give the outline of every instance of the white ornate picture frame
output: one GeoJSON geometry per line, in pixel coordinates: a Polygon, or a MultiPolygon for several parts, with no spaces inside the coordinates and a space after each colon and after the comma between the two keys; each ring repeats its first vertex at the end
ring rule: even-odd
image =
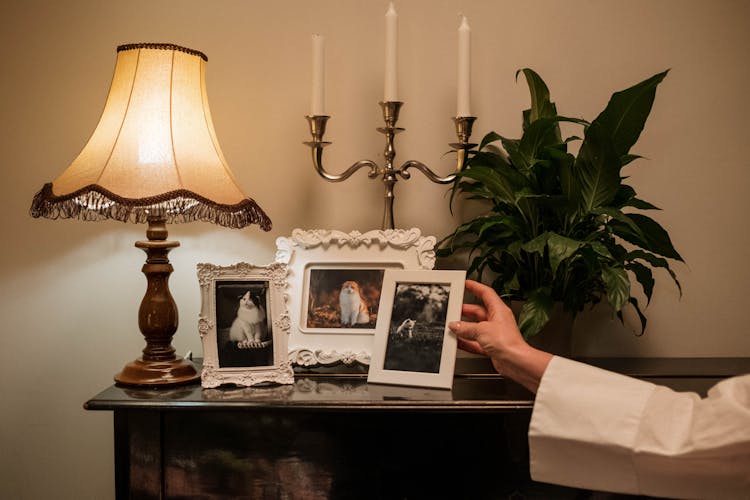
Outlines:
{"type": "Polygon", "coordinates": [[[420,229],[375,230],[364,233],[317,229],[311,230],[295,229],[290,237],[281,237],[276,240],[277,246],[276,261],[289,266],[290,322],[289,359],[294,366],[311,367],[360,364],[369,366],[372,349],[372,339],[379,320],[377,312],[383,271],[390,269],[433,269],[435,262],[435,236],[422,236],[420,229]],[[364,293],[360,315],[354,314],[351,321],[345,325],[344,301],[339,294],[344,282],[360,280],[359,287],[369,288],[369,294],[364,293]],[[319,324],[312,314],[320,311],[315,302],[319,292],[326,297],[329,316],[336,324],[319,324]],[[321,279],[328,283],[325,293],[315,288],[321,279]],[[382,272],[378,282],[369,273],[382,272]],[[333,287],[337,279],[341,282],[333,287]]]}
{"type": "Polygon", "coordinates": [[[294,371],[287,357],[289,328],[288,299],[288,269],[282,262],[260,267],[242,262],[226,267],[201,262],[196,267],[201,290],[202,304],[199,320],[199,329],[203,346],[204,357],[201,385],[206,388],[214,388],[226,383],[241,386],[251,386],[268,383],[289,384],[294,383],[294,371]]]}
{"type": "Polygon", "coordinates": [[[448,322],[460,320],[463,300],[466,271],[432,271],[386,270],[383,283],[380,316],[373,344],[373,353],[368,375],[368,383],[378,383],[448,389],[452,388],[458,338],[448,329],[448,322]]]}

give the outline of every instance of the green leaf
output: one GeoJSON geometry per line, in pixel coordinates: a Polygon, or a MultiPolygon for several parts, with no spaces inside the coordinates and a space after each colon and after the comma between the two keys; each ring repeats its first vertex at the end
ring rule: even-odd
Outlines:
{"type": "Polygon", "coordinates": [[[592,213],[598,215],[605,215],[609,217],[627,225],[633,232],[642,236],[640,228],[636,224],[630,217],[629,215],[624,213],[617,208],[613,207],[600,207],[592,210],[592,213]]]}
{"type": "Polygon", "coordinates": [[[635,250],[628,253],[625,259],[631,262],[635,259],[640,259],[645,261],[655,268],[663,268],[670,274],[680,293],[682,295],[681,283],[677,279],[676,274],[670,267],[667,260],[642,250],[635,250]]]}
{"type": "Polygon", "coordinates": [[[499,135],[493,131],[487,133],[482,140],[480,145],[479,148],[480,151],[484,149],[487,145],[493,142],[497,141],[501,139],[500,135],[499,135]]]}
{"type": "Polygon", "coordinates": [[[441,246],[445,243],[450,243],[452,247],[452,245],[464,235],[472,235],[477,233],[476,227],[479,221],[476,220],[472,220],[457,227],[452,234],[440,241],[437,245],[441,246]]]}
{"type": "Polygon", "coordinates": [[[465,182],[463,181],[458,184],[457,192],[470,197],[473,199],[482,199],[493,200],[494,196],[486,187],[478,183],[470,182],[465,182]]]}
{"type": "Polygon", "coordinates": [[[583,242],[574,240],[560,235],[556,233],[550,233],[547,242],[549,252],[550,266],[551,264],[553,274],[556,273],[559,266],[562,262],[574,254],[583,244],[583,242]]]}
{"type": "Polygon", "coordinates": [[[553,305],[553,301],[548,288],[542,287],[531,292],[527,298],[522,308],[519,318],[519,328],[525,339],[529,339],[538,333],[548,323],[553,305]]]}
{"type": "Polygon", "coordinates": [[[527,172],[531,166],[526,156],[521,151],[521,139],[509,139],[504,137],[501,139],[503,147],[507,153],[513,167],[521,172],[527,172]]]}
{"type": "Polygon", "coordinates": [[[607,135],[612,138],[613,146],[618,157],[626,155],[638,139],[652,108],[657,86],[667,75],[668,71],[664,71],[624,90],[614,93],[605,109],[592,123],[599,123],[607,135]]]}
{"type": "Polygon", "coordinates": [[[471,263],[467,270],[467,275],[470,275],[476,271],[481,281],[482,270],[487,260],[491,255],[495,253],[495,249],[486,249],[481,255],[474,258],[471,263]]]}
{"type": "Polygon", "coordinates": [[[549,232],[545,232],[522,245],[522,249],[529,253],[536,253],[540,255],[544,255],[544,251],[547,245],[548,239],[550,234],[549,232]]]}
{"type": "Polygon", "coordinates": [[[518,233],[519,228],[518,221],[512,217],[504,215],[497,215],[495,216],[490,216],[482,219],[482,224],[478,236],[479,239],[485,238],[490,230],[500,230],[501,234],[509,236],[509,235],[518,233]]]}
{"type": "Polygon", "coordinates": [[[528,168],[534,165],[542,155],[549,149],[553,148],[564,153],[566,148],[561,140],[559,125],[560,122],[586,123],[579,119],[557,116],[541,118],[532,122],[524,131],[517,148],[518,154],[523,155],[523,167],[528,168]]]}
{"type": "Polygon", "coordinates": [[[598,241],[593,241],[587,244],[595,253],[604,258],[608,261],[612,261],[615,259],[610,252],[604,244],[598,241]]]}
{"type": "MultiPolygon", "coordinates": [[[[635,335],[642,336],[645,332],[646,325],[648,320],[641,310],[638,301],[634,297],[630,297],[629,302],[634,308],[638,315],[640,319],[641,325],[641,332],[635,335]]],[[[622,311],[617,311],[617,316],[624,325],[624,320],[623,316],[622,311]]]]}
{"type": "Polygon", "coordinates": [[[524,166],[527,168],[533,165],[535,159],[539,157],[540,151],[544,148],[551,145],[559,144],[559,124],[556,120],[547,118],[534,121],[529,126],[524,132],[519,144],[518,153],[524,156],[524,166]]]}
{"type": "Polygon", "coordinates": [[[660,208],[650,203],[643,200],[637,198],[633,198],[624,206],[628,206],[642,210],[661,210],[660,208]]]}
{"type": "Polygon", "coordinates": [[[615,234],[629,242],[646,250],[663,256],[669,258],[684,262],[681,256],[675,249],[667,232],[655,221],[649,217],[641,214],[628,214],[630,218],[641,230],[641,235],[635,233],[629,226],[616,222],[611,224],[615,234]]]}
{"type": "Polygon", "coordinates": [[[628,206],[643,210],[661,210],[661,209],[643,200],[637,199],[635,190],[630,186],[623,184],[621,184],[616,195],[612,203],[612,205],[619,208],[623,208],[628,206]]]}
{"type": "Polygon", "coordinates": [[[641,285],[647,300],[647,304],[650,303],[655,283],[651,270],[644,265],[637,262],[631,262],[625,265],[626,269],[633,272],[637,280],[641,285]]]}
{"type": "Polygon", "coordinates": [[[499,292],[499,296],[509,296],[516,293],[516,292],[520,287],[517,274],[514,273],[512,277],[508,279],[502,276],[495,279],[492,284],[492,288],[499,292]]]}
{"type": "Polygon", "coordinates": [[[634,250],[627,253],[626,258],[630,261],[637,259],[643,260],[649,263],[653,267],[669,267],[667,260],[663,258],[647,252],[643,250],[634,250]]]}
{"type": "Polygon", "coordinates": [[[535,72],[528,68],[524,68],[516,72],[516,80],[518,77],[519,73],[523,73],[527,82],[531,99],[531,106],[529,110],[524,111],[523,116],[524,117],[523,128],[525,129],[533,122],[541,118],[555,117],[557,113],[554,105],[550,100],[550,94],[547,86],[540,76],[535,72]]]}
{"type": "Polygon", "coordinates": [[[642,156],[638,155],[630,154],[626,154],[621,157],[621,162],[622,166],[624,166],[638,159],[642,158],[642,156]]]}
{"type": "Polygon", "coordinates": [[[553,232],[546,232],[522,245],[522,249],[529,253],[535,253],[544,256],[546,248],[548,251],[548,255],[552,272],[554,275],[561,263],[575,253],[584,243],[565,237],[553,232]]]}
{"type": "Polygon", "coordinates": [[[508,245],[505,249],[505,252],[509,255],[513,257],[516,261],[520,261],[520,255],[522,247],[523,246],[520,240],[515,240],[508,245]]]}
{"type": "Polygon", "coordinates": [[[508,176],[504,175],[492,168],[480,165],[473,165],[472,167],[465,170],[460,174],[462,178],[467,178],[472,179],[481,183],[499,200],[512,205],[516,203],[516,192],[521,187],[513,184],[508,181],[508,176]]]}
{"type": "Polygon", "coordinates": [[[617,192],[612,202],[612,206],[616,207],[621,208],[627,204],[631,200],[636,196],[636,191],[630,186],[625,184],[621,184],[618,188],[617,192]]]}
{"type": "Polygon", "coordinates": [[[453,251],[451,248],[438,248],[435,252],[436,257],[441,258],[448,257],[452,255],[453,251]]]}
{"type": "Polygon", "coordinates": [[[572,172],[573,185],[570,189],[572,194],[577,195],[580,207],[587,213],[596,207],[608,205],[614,198],[620,185],[620,164],[619,157],[616,153],[611,140],[602,127],[595,122],[587,130],[572,172]]]}
{"type": "Polygon", "coordinates": [[[628,300],[630,296],[630,282],[627,273],[624,268],[618,266],[612,267],[607,266],[602,269],[602,277],[606,291],[608,300],[613,310],[617,312],[621,310],[623,306],[628,300]]]}
{"type": "Polygon", "coordinates": [[[578,185],[573,175],[573,171],[575,160],[575,158],[572,154],[566,153],[563,155],[553,154],[553,158],[559,163],[559,170],[560,183],[563,195],[569,202],[573,210],[578,209],[579,198],[577,188],[578,185]]]}
{"type": "Polygon", "coordinates": [[[512,168],[506,157],[498,151],[493,151],[494,147],[490,146],[483,151],[475,153],[468,165],[467,169],[460,172],[463,173],[475,166],[483,166],[495,169],[505,167],[512,168]]]}

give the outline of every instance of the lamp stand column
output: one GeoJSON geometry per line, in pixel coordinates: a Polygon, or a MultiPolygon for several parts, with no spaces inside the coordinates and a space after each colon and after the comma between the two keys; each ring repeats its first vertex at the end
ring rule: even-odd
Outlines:
{"type": "Polygon", "coordinates": [[[115,376],[117,384],[136,386],[169,386],[196,382],[201,376],[191,361],[176,356],[171,341],[178,327],[178,312],[176,304],[169,290],[168,279],[173,270],[167,255],[171,249],[180,246],[178,241],[167,241],[166,219],[164,215],[149,215],[147,233],[148,241],[139,241],[134,245],[147,253],[147,258],[142,270],[147,280],[147,289],[140,306],[138,319],[139,327],[146,341],[146,346],[141,357],[127,364],[122,371],[115,376]]]}

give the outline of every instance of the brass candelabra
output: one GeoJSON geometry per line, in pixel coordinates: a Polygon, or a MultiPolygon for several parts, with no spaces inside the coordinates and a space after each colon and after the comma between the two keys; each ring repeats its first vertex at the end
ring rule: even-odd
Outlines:
{"type": "Polygon", "coordinates": [[[369,168],[368,177],[374,179],[380,176],[385,187],[384,208],[381,229],[394,229],[394,203],[395,199],[394,188],[398,178],[408,180],[411,176],[409,170],[414,168],[421,172],[431,181],[440,184],[447,184],[454,181],[457,173],[465,167],[469,151],[477,145],[469,142],[475,117],[467,116],[453,118],[456,128],[458,142],[449,144],[458,153],[455,172],[441,177],[426,165],[418,161],[412,160],[406,162],[398,168],[393,167],[396,153],[394,143],[395,135],[406,130],[396,126],[400,110],[404,103],[399,101],[379,102],[382,109],[385,126],[376,129],[385,135],[386,143],[384,154],[385,163],[382,167],[370,160],[361,160],[356,162],[340,174],[332,174],[325,169],[322,162],[323,149],[333,143],[323,140],[329,115],[310,115],[305,117],[309,123],[312,140],[304,143],[311,147],[313,164],[319,175],[329,182],[340,182],[347,179],[360,169],[369,168]]]}

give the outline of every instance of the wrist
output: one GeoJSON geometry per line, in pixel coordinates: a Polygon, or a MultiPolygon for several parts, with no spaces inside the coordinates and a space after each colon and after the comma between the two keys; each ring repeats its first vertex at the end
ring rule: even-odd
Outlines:
{"type": "Polygon", "coordinates": [[[525,342],[519,342],[518,344],[510,347],[502,352],[501,357],[502,366],[504,367],[503,374],[535,393],[538,387],[546,368],[553,356],[547,352],[536,349],[532,347],[525,342]]]}

